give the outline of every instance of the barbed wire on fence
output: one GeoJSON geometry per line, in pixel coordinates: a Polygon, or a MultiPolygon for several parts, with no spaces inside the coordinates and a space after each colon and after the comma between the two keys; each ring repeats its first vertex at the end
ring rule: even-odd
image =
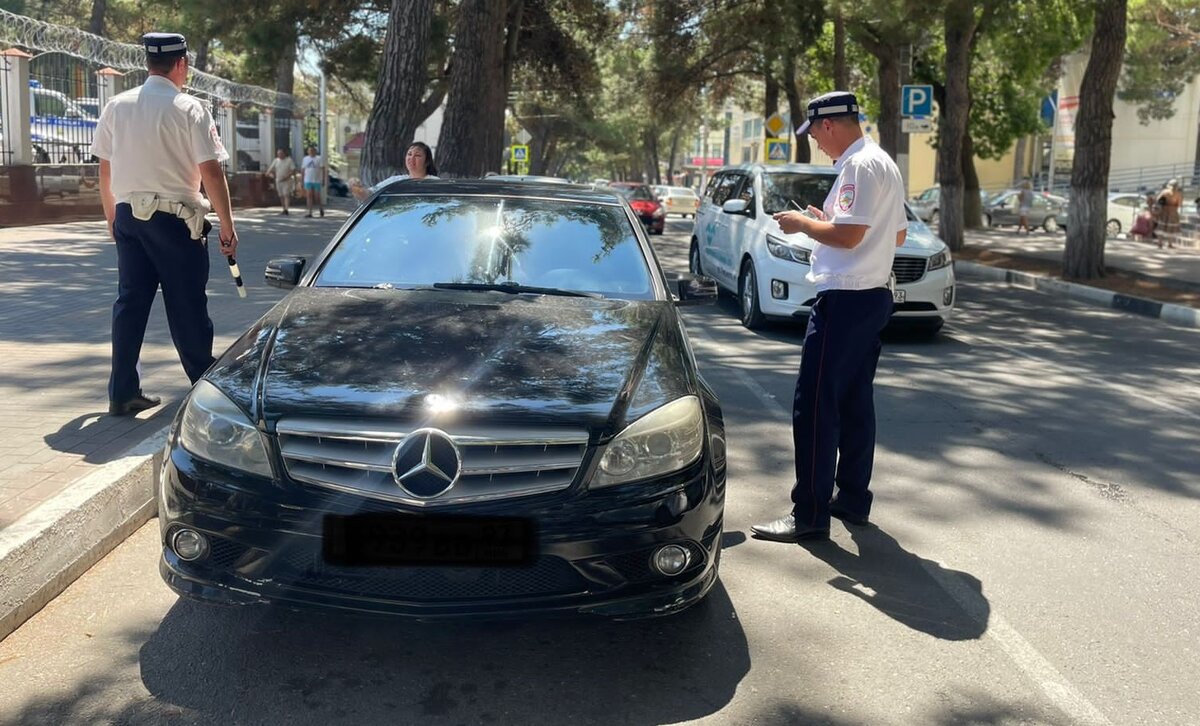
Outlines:
{"type": "MultiPolygon", "coordinates": [[[[116,42],[70,27],[55,25],[0,9],[0,43],[32,49],[41,52],[58,52],[119,70],[132,71],[145,70],[145,51],[141,45],[116,42]]],[[[189,88],[235,103],[251,103],[263,106],[288,109],[293,108],[294,100],[292,96],[256,86],[236,83],[193,68],[188,83],[189,88]]],[[[194,59],[194,54],[189,53],[189,60],[194,59]]]]}

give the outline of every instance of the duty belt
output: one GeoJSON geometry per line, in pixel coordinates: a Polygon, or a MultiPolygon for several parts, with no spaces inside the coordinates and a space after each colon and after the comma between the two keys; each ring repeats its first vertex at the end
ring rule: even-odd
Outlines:
{"type": "Polygon", "coordinates": [[[207,231],[205,227],[207,223],[204,215],[210,209],[208,201],[203,199],[201,205],[180,201],[175,201],[161,198],[157,193],[143,192],[133,192],[129,197],[133,215],[136,219],[144,221],[150,220],[156,211],[162,211],[173,215],[184,221],[189,229],[191,239],[198,240],[205,236],[207,231]]]}

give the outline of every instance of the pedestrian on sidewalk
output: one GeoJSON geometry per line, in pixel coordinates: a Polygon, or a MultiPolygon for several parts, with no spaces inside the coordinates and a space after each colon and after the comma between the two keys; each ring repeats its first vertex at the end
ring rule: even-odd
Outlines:
{"type": "Polygon", "coordinates": [[[394,175],[368,188],[355,178],[351,185],[351,192],[360,203],[369,198],[371,194],[393,182],[408,179],[416,180],[428,178],[437,179],[437,171],[432,151],[428,145],[422,142],[417,141],[410,144],[406,152],[405,161],[407,174],[394,175]]]}
{"type": "Polygon", "coordinates": [[[1016,229],[1016,233],[1019,234],[1023,227],[1026,235],[1031,233],[1028,219],[1032,211],[1033,197],[1032,182],[1026,178],[1018,194],[1018,210],[1019,220],[1016,229]]]}
{"type": "Polygon", "coordinates": [[[306,217],[312,218],[314,206],[319,208],[320,217],[325,216],[322,188],[325,177],[325,163],[323,157],[318,155],[316,146],[310,146],[305,157],[302,162],[304,187],[306,194],[307,210],[306,217]]]}
{"type": "Polygon", "coordinates": [[[881,348],[880,335],[893,310],[893,295],[888,286],[896,248],[904,243],[907,227],[902,176],[890,156],[862,132],[858,119],[859,105],[854,94],[839,91],[816,97],[807,104],[807,119],[796,132],[798,136],[808,132],[821,150],[834,159],[838,175],[821,209],[811,206],[804,212],[786,211],[773,215],[784,233],[802,232],[815,241],[808,278],[818,290],[806,331],[792,414],[795,472],[790,513],[780,519],[750,528],[759,538],[788,542],[828,539],[831,515],[857,527],[867,525],[873,497],[869,490],[875,443],[873,380],[881,348]]]}
{"type": "Polygon", "coordinates": [[[117,249],[119,290],[113,309],[112,338],[112,368],[108,389],[110,414],[131,415],[159,404],[161,399],[143,394],[137,367],[150,310],[160,284],[173,342],[189,380],[195,383],[213,362],[213,324],[208,314],[205,290],[209,273],[207,234],[210,228],[203,215],[212,207],[220,221],[220,248],[227,257],[235,256],[238,240],[233,221],[228,186],[221,162],[229,158],[205,103],[181,91],[190,71],[185,36],[171,33],[147,33],[143,38],[149,75],[144,84],[115,96],[104,108],[95,131],[91,152],[100,159],[100,192],[105,216],[117,249]],[[202,181],[210,200],[198,193],[202,181]]]}
{"type": "Polygon", "coordinates": [[[287,149],[280,148],[268,168],[264,173],[264,176],[273,178],[277,193],[279,197],[282,210],[280,215],[289,215],[290,197],[294,190],[295,178],[298,173],[296,166],[287,149]]]}
{"type": "Polygon", "coordinates": [[[1154,203],[1155,199],[1153,194],[1148,194],[1145,201],[1145,205],[1137,211],[1131,231],[1134,241],[1151,240],[1154,236],[1155,219],[1154,216],[1154,203]]]}
{"type": "Polygon", "coordinates": [[[1175,243],[1178,239],[1180,230],[1180,213],[1183,203],[1183,195],[1177,179],[1170,179],[1155,201],[1158,209],[1159,231],[1158,247],[1162,249],[1164,240],[1169,248],[1173,248],[1175,243]]]}

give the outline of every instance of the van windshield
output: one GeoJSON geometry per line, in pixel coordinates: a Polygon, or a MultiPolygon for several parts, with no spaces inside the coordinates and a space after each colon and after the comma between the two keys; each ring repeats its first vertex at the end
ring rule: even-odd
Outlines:
{"type": "Polygon", "coordinates": [[[775,172],[762,174],[764,212],[769,215],[790,209],[805,209],[810,205],[821,208],[832,187],[836,177],[834,173],[822,174],[791,172],[775,172]]]}

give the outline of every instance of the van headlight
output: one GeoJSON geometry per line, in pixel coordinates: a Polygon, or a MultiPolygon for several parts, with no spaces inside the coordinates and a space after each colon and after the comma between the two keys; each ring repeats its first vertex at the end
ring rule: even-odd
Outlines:
{"type": "Polygon", "coordinates": [[[658,408],[627,427],[608,444],[591,483],[591,487],[605,487],[660,476],[677,471],[693,463],[700,457],[703,443],[703,413],[698,397],[686,396],[658,408]]]}
{"type": "Polygon", "coordinates": [[[928,269],[930,271],[946,267],[952,263],[950,251],[947,249],[941,251],[929,258],[928,269]]]}
{"type": "Polygon", "coordinates": [[[190,453],[206,461],[270,478],[272,471],[260,433],[238,406],[214,385],[202,379],[196,384],[188,398],[179,431],[179,443],[190,453]]]}
{"type": "Polygon", "coordinates": [[[810,264],[810,251],[806,249],[800,248],[786,243],[768,234],[767,239],[767,247],[770,254],[775,257],[797,263],[804,264],[810,264]]]}

